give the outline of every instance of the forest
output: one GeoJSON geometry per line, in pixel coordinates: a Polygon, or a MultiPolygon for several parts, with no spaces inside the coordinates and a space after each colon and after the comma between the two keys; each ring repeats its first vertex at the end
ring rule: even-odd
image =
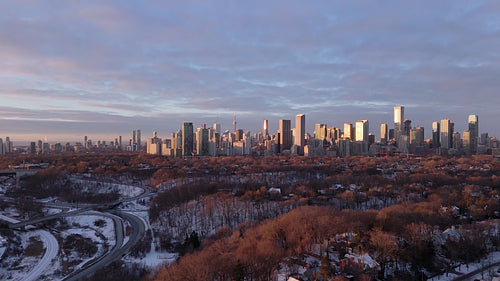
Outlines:
{"type": "Polygon", "coordinates": [[[471,263],[485,257],[488,253],[499,250],[500,238],[500,159],[485,155],[476,155],[468,157],[360,157],[290,157],[284,156],[260,157],[170,158],[139,153],[79,154],[2,157],[0,170],[24,163],[45,163],[50,167],[25,180],[19,192],[38,198],[57,196],[69,201],[76,197],[99,201],[113,200],[113,194],[101,195],[94,198],[90,189],[87,193],[76,192],[75,185],[67,180],[69,174],[90,174],[103,180],[112,177],[147,183],[150,190],[158,193],[149,206],[149,219],[161,248],[177,251],[181,255],[177,261],[152,272],[142,279],[149,280],[272,280],[297,274],[298,269],[315,259],[316,280],[420,280],[451,271],[454,267],[471,263]],[[360,261],[359,257],[368,257],[374,261],[371,265],[360,261]]]}

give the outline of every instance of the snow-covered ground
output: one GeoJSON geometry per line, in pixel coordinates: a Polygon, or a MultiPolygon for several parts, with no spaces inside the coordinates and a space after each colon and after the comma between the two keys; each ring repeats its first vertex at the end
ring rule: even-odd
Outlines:
{"type": "Polygon", "coordinates": [[[64,232],[81,234],[84,237],[89,238],[98,243],[102,243],[103,241],[100,237],[99,233],[105,238],[110,246],[113,246],[115,243],[115,233],[113,221],[112,219],[106,216],[100,215],[96,212],[89,212],[81,215],[66,217],[65,219],[68,225],[75,227],[74,229],[70,229],[64,232]],[[95,223],[100,220],[104,220],[104,224],[101,226],[96,226],[95,223]]]}
{"type": "MultiPolygon", "coordinates": [[[[450,281],[462,275],[484,267],[489,265],[493,263],[500,262],[500,252],[494,252],[489,254],[486,258],[482,259],[481,262],[469,264],[468,267],[466,265],[462,265],[456,268],[455,267],[455,271],[460,274],[453,273],[445,274],[434,277],[428,280],[439,281],[450,281]]],[[[500,267],[500,265],[496,267],[492,267],[491,270],[489,269],[484,270],[484,280],[491,280],[492,277],[495,277],[500,275],[497,271],[500,267]],[[492,273],[490,276],[490,272],[492,273]]],[[[471,281],[477,279],[481,280],[482,278],[481,273],[478,273],[470,278],[471,281]]]]}
{"type": "Polygon", "coordinates": [[[43,230],[37,230],[30,232],[30,234],[39,236],[44,245],[45,253],[42,258],[29,273],[23,276],[14,280],[25,280],[23,281],[39,280],[41,275],[47,275],[48,269],[53,263],[53,259],[55,259],[57,255],[59,250],[59,246],[58,242],[54,236],[50,232],[43,230]]]}
{"type": "MultiPolygon", "coordinates": [[[[162,265],[166,263],[171,263],[175,261],[178,257],[178,253],[173,253],[162,251],[156,251],[156,244],[157,242],[154,236],[154,231],[153,234],[150,250],[144,257],[140,258],[135,258],[128,256],[125,258],[125,262],[130,263],[135,263],[140,264],[152,270],[154,270],[158,268],[162,265]]],[[[152,230],[151,226],[149,223],[149,216],[148,211],[142,208],[143,206],[139,204],[128,205],[128,212],[138,217],[142,220],[145,225],[146,232],[152,230]]]]}
{"type": "Polygon", "coordinates": [[[87,191],[88,187],[97,187],[100,193],[105,193],[117,190],[122,197],[127,198],[138,196],[144,192],[144,189],[140,187],[126,184],[116,183],[108,181],[102,181],[96,180],[89,178],[78,176],[73,175],[71,178],[72,181],[81,185],[83,191],[87,191]]]}
{"type": "MultiPolygon", "coordinates": [[[[6,279],[9,280],[24,280],[22,281],[40,280],[40,277],[54,271],[55,269],[53,261],[57,256],[59,249],[59,245],[57,239],[49,232],[45,230],[35,230],[23,235],[24,245],[27,245],[27,240],[32,237],[38,237],[44,246],[44,254],[38,262],[36,257],[25,257],[22,261],[21,266],[22,270],[18,272],[12,272],[13,279],[6,279]],[[31,268],[27,273],[24,269],[26,268],[31,268]]],[[[11,223],[16,223],[20,221],[3,215],[0,215],[0,218],[11,223]]]]}

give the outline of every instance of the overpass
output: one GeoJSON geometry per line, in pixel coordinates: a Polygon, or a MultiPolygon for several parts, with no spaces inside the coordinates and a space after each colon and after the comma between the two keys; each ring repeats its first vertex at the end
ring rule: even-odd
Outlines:
{"type": "Polygon", "coordinates": [[[13,170],[0,170],[0,176],[6,176],[11,177],[16,179],[16,187],[19,187],[19,179],[22,177],[27,176],[31,176],[39,172],[41,170],[35,169],[37,170],[19,169],[15,169],[13,170]]]}
{"type": "MultiPolygon", "coordinates": [[[[12,223],[7,226],[11,229],[23,228],[29,225],[33,225],[41,223],[47,221],[60,218],[66,216],[71,216],[79,214],[87,211],[94,210],[101,211],[113,209],[122,203],[129,202],[140,199],[152,196],[157,196],[153,193],[146,192],[141,195],[129,198],[119,200],[107,203],[97,204],[84,204],[85,207],[70,211],[58,213],[31,220],[23,221],[16,223],[12,223]]],[[[57,204],[53,203],[44,203],[44,205],[49,206],[71,207],[75,207],[75,204],[69,203],[70,204],[60,203],[57,204]]]]}

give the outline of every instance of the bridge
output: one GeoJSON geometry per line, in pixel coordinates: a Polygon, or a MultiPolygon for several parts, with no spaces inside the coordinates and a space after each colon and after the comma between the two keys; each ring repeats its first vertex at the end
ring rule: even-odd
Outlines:
{"type": "Polygon", "coordinates": [[[19,187],[19,179],[22,177],[27,176],[31,176],[39,172],[41,170],[35,169],[37,170],[20,169],[17,169],[13,170],[4,170],[0,171],[0,176],[6,176],[11,177],[16,179],[16,187],[19,187]]]}

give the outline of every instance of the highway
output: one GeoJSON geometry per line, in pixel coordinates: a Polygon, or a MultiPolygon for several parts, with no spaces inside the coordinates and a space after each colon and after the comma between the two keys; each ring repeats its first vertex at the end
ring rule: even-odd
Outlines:
{"type": "Polygon", "coordinates": [[[46,270],[50,265],[52,261],[57,255],[59,250],[59,246],[58,242],[54,236],[50,232],[43,230],[35,230],[32,234],[39,235],[46,249],[44,256],[42,258],[28,274],[19,279],[20,280],[26,281],[39,280],[39,277],[44,274],[46,270]]]}
{"type": "MultiPolygon", "coordinates": [[[[92,276],[101,268],[109,265],[113,262],[119,260],[129,252],[140,240],[144,236],[145,230],[145,224],[140,218],[132,214],[124,212],[110,210],[104,211],[102,210],[108,208],[113,208],[123,203],[145,198],[152,196],[156,196],[156,193],[145,192],[138,196],[118,200],[114,202],[103,204],[87,204],[82,208],[73,211],[63,212],[36,219],[20,222],[16,220],[5,220],[11,223],[8,227],[12,229],[20,228],[50,220],[61,218],[67,216],[73,216],[94,210],[99,210],[101,215],[109,217],[113,219],[115,230],[115,245],[109,252],[101,256],[91,263],[67,276],[62,279],[72,281],[92,276]],[[123,220],[129,221],[131,227],[131,231],[127,243],[123,245],[125,234],[123,224],[123,220]]],[[[45,234],[39,233],[46,246],[47,250],[42,260],[23,280],[36,280],[48,265],[50,265],[51,260],[56,257],[59,247],[56,240],[49,232],[42,230],[36,230],[40,232],[48,232],[45,234]],[[52,236],[52,239],[47,236],[52,236]]],[[[63,208],[76,206],[66,203],[44,203],[46,206],[63,208]]]]}
{"type": "MultiPolygon", "coordinates": [[[[68,216],[76,215],[87,211],[94,210],[100,210],[108,208],[112,208],[119,205],[123,203],[129,202],[157,195],[154,193],[149,192],[145,192],[138,196],[129,198],[121,199],[113,202],[101,204],[79,204],[85,206],[76,210],[54,214],[36,219],[14,223],[9,224],[9,228],[14,229],[36,224],[46,221],[63,217],[68,216]]],[[[43,203],[44,206],[61,208],[70,207],[74,207],[77,205],[74,203],[50,203],[43,203]]]]}
{"type": "Polygon", "coordinates": [[[113,213],[130,223],[131,227],[131,232],[129,236],[129,239],[126,244],[122,246],[124,238],[124,234],[123,225],[121,223],[115,223],[116,237],[117,242],[111,251],[104,255],[88,266],[65,277],[63,280],[72,281],[90,277],[99,269],[108,265],[115,261],[119,260],[131,250],[140,240],[144,236],[145,226],[141,219],[134,215],[124,212],[115,211],[113,213]],[[116,227],[117,225],[121,225],[121,227],[116,227]]]}
{"type": "MultiPolygon", "coordinates": [[[[13,280],[26,281],[38,280],[39,278],[46,270],[50,265],[53,259],[57,256],[59,249],[59,245],[57,240],[49,231],[43,230],[37,230],[30,232],[31,236],[39,236],[41,240],[45,247],[45,252],[43,256],[39,262],[35,266],[27,275],[21,276],[13,280]]],[[[0,219],[13,223],[18,223],[19,221],[3,215],[0,215],[0,219]]]]}

